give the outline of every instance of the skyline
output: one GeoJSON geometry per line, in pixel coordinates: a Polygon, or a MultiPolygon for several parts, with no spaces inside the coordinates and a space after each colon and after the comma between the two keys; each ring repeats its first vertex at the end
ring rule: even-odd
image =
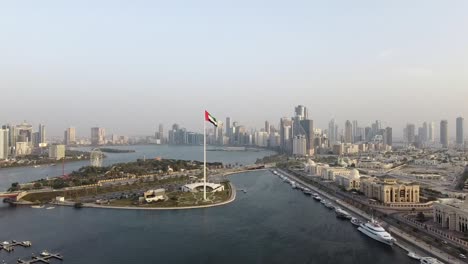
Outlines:
{"type": "Polygon", "coordinates": [[[365,125],[378,119],[393,129],[398,137],[406,123],[421,124],[426,121],[448,120],[450,137],[455,134],[455,117],[468,115],[464,100],[468,95],[468,69],[464,65],[468,58],[468,38],[463,27],[468,21],[463,11],[468,7],[467,2],[445,3],[433,1],[378,3],[364,0],[362,5],[332,1],[322,2],[296,1],[288,4],[238,1],[231,3],[204,1],[191,4],[178,2],[156,3],[145,1],[129,4],[107,1],[66,4],[53,1],[30,2],[26,5],[7,2],[0,12],[0,23],[7,25],[0,30],[5,39],[0,44],[0,86],[5,99],[0,106],[0,123],[20,123],[25,120],[36,124],[45,123],[50,134],[60,136],[67,126],[76,126],[78,134],[89,133],[89,127],[100,126],[119,134],[152,134],[162,122],[167,128],[175,122],[194,131],[202,131],[202,113],[206,108],[222,121],[227,115],[249,127],[261,128],[265,119],[276,126],[282,116],[292,116],[291,108],[300,103],[309,108],[309,115],[317,127],[326,128],[330,119],[335,118],[342,128],[346,120],[356,120],[365,125]],[[418,12],[418,19],[414,19],[414,12],[418,12]]]}

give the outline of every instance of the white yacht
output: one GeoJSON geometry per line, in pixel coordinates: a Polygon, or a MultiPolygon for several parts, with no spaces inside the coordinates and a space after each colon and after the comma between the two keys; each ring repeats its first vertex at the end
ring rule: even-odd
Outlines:
{"type": "Polygon", "coordinates": [[[335,209],[336,217],[344,219],[351,219],[352,217],[348,212],[340,208],[337,208],[335,209]]]}
{"type": "Polygon", "coordinates": [[[373,219],[370,220],[372,221],[365,223],[361,224],[358,228],[358,230],[377,241],[390,245],[394,245],[392,244],[397,241],[394,239],[383,227],[378,224],[378,222],[373,219]]]}
{"type": "Polygon", "coordinates": [[[413,252],[408,252],[407,256],[411,258],[416,260],[420,260],[421,258],[422,257],[413,252]]]}
{"type": "Polygon", "coordinates": [[[435,258],[429,257],[422,257],[424,258],[420,258],[420,263],[423,264],[444,264],[444,263],[435,258]]]}

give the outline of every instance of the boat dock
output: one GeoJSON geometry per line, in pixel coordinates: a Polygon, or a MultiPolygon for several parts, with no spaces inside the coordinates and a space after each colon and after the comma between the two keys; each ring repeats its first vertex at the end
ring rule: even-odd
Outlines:
{"type": "Polygon", "coordinates": [[[6,241],[2,243],[0,243],[0,250],[4,250],[8,252],[10,252],[14,251],[14,248],[18,246],[25,247],[31,247],[32,245],[33,244],[29,241],[18,242],[13,240],[12,242],[8,242],[6,241]]]}
{"type": "Polygon", "coordinates": [[[48,260],[52,259],[63,260],[63,258],[60,254],[56,254],[50,253],[44,256],[33,256],[31,260],[24,260],[18,259],[17,263],[25,264],[38,263],[50,263],[50,261],[48,260]]]}

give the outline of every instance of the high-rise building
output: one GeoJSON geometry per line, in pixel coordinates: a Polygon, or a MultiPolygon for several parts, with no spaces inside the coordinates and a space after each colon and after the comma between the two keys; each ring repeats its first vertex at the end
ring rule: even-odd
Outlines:
{"type": "Polygon", "coordinates": [[[429,121],[428,128],[428,141],[430,142],[434,142],[435,138],[435,124],[432,120],[430,123],[429,121]]]}
{"type": "Polygon", "coordinates": [[[21,124],[16,126],[17,134],[17,142],[27,142],[30,144],[32,144],[32,138],[33,130],[32,125],[29,124],[25,122],[24,122],[21,124]]]}
{"type": "Polygon", "coordinates": [[[314,129],[313,120],[304,119],[306,120],[300,120],[300,124],[305,133],[306,145],[306,154],[309,155],[313,155],[314,153],[314,129]]]}
{"type": "Polygon", "coordinates": [[[303,120],[308,118],[308,112],[306,107],[302,105],[297,105],[299,106],[295,107],[295,117],[299,120],[303,120]]]}
{"type": "Polygon", "coordinates": [[[271,130],[270,123],[267,121],[265,121],[265,132],[269,134],[271,133],[270,128],[271,130]]]}
{"type": "Polygon", "coordinates": [[[10,151],[9,144],[9,129],[5,129],[0,129],[0,160],[8,159],[10,151]]]}
{"type": "Polygon", "coordinates": [[[231,138],[232,134],[231,119],[230,117],[226,117],[225,130],[226,136],[230,138],[231,138]]]}
{"type": "Polygon", "coordinates": [[[285,118],[281,118],[280,123],[280,143],[282,150],[290,153],[292,150],[292,138],[293,128],[292,130],[293,125],[293,121],[289,118],[283,117],[285,118]]]}
{"type": "Polygon", "coordinates": [[[105,144],[105,129],[103,128],[98,127],[95,127],[91,128],[91,144],[96,146],[105,144]]]}
{"type": "Polygon", "coordinates": [[[420,137],[420,141],[424,143],[428,141],[429,137],[429,128],[427,122],[424,122],[422,126],[421,135],[418,137],[420,137]]]}
{"type": "Polygon", "coordinates": [[[46,142],[46,132],[45,125],[41,124],[39,124],[39,131],[38,129],[39,135],[39,139],[38,137],[39,141],[39,145],[45,144],[46,142]]]}
{"type": "Polygon", "coordinates": [[[413,124],[407,124],[406,129],[406,142],[409,144],[411,144],[415,143],[415,125],[413,124]]]}
{"type": "Polygon", "coordinates": [[[293,147],[292,154],[296,156],[306,156],[307,154],[307,146],[306,148],[307,142],[305,136],[301,135],[297,136],[296,135],[293,139],[293,147]]]}
{"type": "Polygon", "coordinates": [[[76,144],[76,129],[74,127],[70,127],[66,129],[64,133],[64,144],[67,145],[72,145],[76,144]]]}
{"type": "Polygon", "coordinates": [[[359,141],[358,138],[359,129],[358,126],[358,122],[357,120],[353,120],[352,123],[352,141],[354,142],[359,141]]]}
{"type": "Polygon", "coordinates": [[[448,121],[446,120],[442,120],[440,123],[440,143],[441,143],[443,148],[448,148],[448,121]]]}
{"type": "Polygon", "coordinates": [[[348,119],[345,124],[345,138],[344,136],[345,143],[351,143],[353,142],[352,137],[352,128],[353,128],[352,124],[348,119]]]}
{"type": "Polygon", "coordinates": [[[392,146],[393,142],[392,129],[391,127],[386,127],[385,132],[384,140],[384,144],[391,146],[392,146]]]}
{"type": "Polygon", "coordinates": [[[328,135],[329,145],[330,147],[334,145],[336,143],[337,135],[337,131],[334,129],[336,128],[335,123],[335,119],[331,119],[328,125],[328,135]]]}
{"type": "Polygon", "coordinates": [[[456,144],[459,146],[463,146],[464,144],[464,118],[462,117],[458,117],[456,120],[456,144]]]}

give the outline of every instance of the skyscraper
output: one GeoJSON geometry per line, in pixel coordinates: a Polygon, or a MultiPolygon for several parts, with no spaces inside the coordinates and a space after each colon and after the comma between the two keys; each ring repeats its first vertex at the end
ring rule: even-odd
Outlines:
{"type": "Polygon", "coordinates": [[[360,139],[356,139],[359,137],[359,133],[358,122],[357,120],[353,120],[352,125],[353,126],[352,131],[352,138],[353,142],[360,141],[360,139]]]}
{"type": "Polygon", "coordinates": [[[391,127],[388,127],[385,129],[384,144],[391,146],[392,146],[393,142],[392,129],[391,127]]]}
{"type": "Polygon", "coordinates": [[[432,120],[430,123],[429,121],[428,128],[428,141],[430,142],[434,142],[435,136],[435,124],[432,120]]]}
{"type": "Polygon", "coordinates": [[[441,143],[443,148],[448,148],[448,121],[446,120],[442,120],[440,123],[440,143],[441,143]]]}
{"type": "Polygon", "coordinates": [[[98,127],[94,127],[92,128],[91,129],[91,141],[92,145],[101,145],[105,144],[105,129],[103,128],[98,127]]]}
{"type": "Polygon", "coordinates": [[[328,138],[330,147],[335,144],[336,140],[335,120],[335,119],[331,119],[328,126],[328,138]]]}
{"type": "Polygon", "coordinates": [[[67,145],[71,145],[76,144],[76,129],[74,127],[70,127],[66,129],[64,135],[64,144],[67,145]]]}
{"type": "Polygon", "coordinates": [[[464,144],[464,118],[462,117],[458,117],[456,120],[456,142],[458,146],[463,146],[464,144]]]}
{"type": "Polygon", "coordinates": [[[270,134],[271,130],[270,132],[270,123],[267,121],[265,121],[265,132],[269,134],[270,134]]]}
{"type": "Polygon", "coordinates": [[[0,160],[8,159],[9,153],[9,129],[0,129],[0,160]]]}
{"type": "Polygon", "coordinates": [[[406,140],[408,144],[412,144],[415,143],[415,125],[413,124],[407,124],[406,129],[406,140]]]}
{"type": "Polygon", "coordinates": [[[292,152],[292,132],[293,121],[289,118],[283,117],[285,118],[281,118],[280,123],[280,141],[281,147],[284,151],[288,152],[292,152]]]}
{"type": "Polygon", "coordinates": [[[351,143],[353,142],[352,137],[352,131],[353,127],[351,122],[348,119],[345,124],[345,143],[351,143]]]}
{"type": "Polygon", "coordinates": [[[231,122],[231,118],[230,117],[226,117],[225,130],[226,136],[230,138],[231,138],[232,134],[231,122]]]}
{"type": "Polygon", "coordinates": [[[308,118],[308,112],[306,107],[302,105],[298,105],[295,109],[295,117],[299,120],[303,120],[308,118]]]}
{"type": "Polygon", "coordinates": [[[305,133],[306,145],[306,154],[309,155],[313,155],[314,153],[314,129],[313,120],[304,119],[306,120],[300,120],[300,124],[303,129],[305,133]]]}
{"type": "Polygon", "coordinates": [[[38,133],[39,131],[39,136],[38,141],[39,139],[39,145],[42,144],[46,143],[46,134],[45,125],[41,124],[39,124],[39,128],[38,133]]]}

